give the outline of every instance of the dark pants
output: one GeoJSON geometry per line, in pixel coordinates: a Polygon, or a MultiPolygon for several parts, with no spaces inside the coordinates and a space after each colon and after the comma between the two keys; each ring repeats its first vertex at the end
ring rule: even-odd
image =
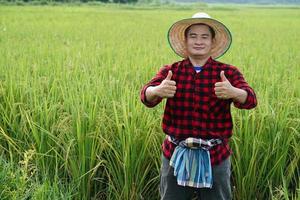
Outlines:
{"type": "Polygon", "coordinates": [[[231,165],[230,158],[226,159],[220,164],[212,167],[213,183],[213,188],[203,188],[199,189],[190,187],[186,187],[177,185],[177,180],[175,176],[174,177],[174,172],[173,168],[169,164],[169,160],[162,155],[162,161],[160,179],[160,190],[161,200],[189,200],[193,198],[196,194],[199,200],[232,200],[231,193],[230,179],[231,169],[231,165]]]}

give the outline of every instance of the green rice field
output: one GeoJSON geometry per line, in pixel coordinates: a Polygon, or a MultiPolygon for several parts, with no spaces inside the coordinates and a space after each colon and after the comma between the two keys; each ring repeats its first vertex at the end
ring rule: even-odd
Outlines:
{"type": "Polygon", "coordinates": [[[196,12],[203,11],[227,25],[233,34],[233,43],[230,50],[219,60],[237,66],[243,73],[247,81],[256,91],[258,102],[257,108],[247,111],[232,108],[235,127],[231,142],[233,171],[232,181],[234,200],[300,200],[300,7],[274,7],[209,5],[199,4],[192,6],[126,6],[101,4],[92,6],[8,6],[0,5],[0,200],[34,199],[39,200],[67,199],[84,200],[92,199],[127,200],[159,200],[159,178],[161,147],[164,136],[160,126],[165,101],[153,109],[146,108],[140,101],[140,88],[151,79],[162,66],[180,60],[168,45],[166,36],[169,27],[177,20],[190,17],[196,12]]]}

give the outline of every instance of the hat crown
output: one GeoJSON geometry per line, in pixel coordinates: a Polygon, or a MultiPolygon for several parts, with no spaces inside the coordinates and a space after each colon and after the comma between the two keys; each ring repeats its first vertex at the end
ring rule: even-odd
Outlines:
{"type": "Polygon", "coordinates": [[[197,12],[199,13],[195,13],[192,17],[193,18],[211,18],[207,13],[201,12],[197,12]]]}

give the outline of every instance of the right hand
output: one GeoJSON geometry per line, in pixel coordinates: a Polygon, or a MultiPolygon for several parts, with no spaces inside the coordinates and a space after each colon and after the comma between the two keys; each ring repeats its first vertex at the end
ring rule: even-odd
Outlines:
{"type": "Polygon", "coordinates": [[[168,73],[167,77],[162,81],[160,85],[156,86],[153,91],[156,96],[158,96],[162,98],[173,98],[176,92],[176,82],[172,80],[171,81],[172,75],[173,75],[171,70],[169,70],[168,73]]]}

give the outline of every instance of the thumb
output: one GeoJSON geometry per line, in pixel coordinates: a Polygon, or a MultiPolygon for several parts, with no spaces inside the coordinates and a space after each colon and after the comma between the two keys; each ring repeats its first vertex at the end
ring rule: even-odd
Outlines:
{"type": "Polygon", "coordinates": [[[228,80],[225,75],[224,72],[225,71],[221,71],[220,75],[222,82],[227,81],[228,80]]]}
{"type": "Polygon", "coordinates": [[[170,71],[169,69],[168,74],[165,80],[171,80],[172,76],[173,75],[171,69],[170,71]]]}

